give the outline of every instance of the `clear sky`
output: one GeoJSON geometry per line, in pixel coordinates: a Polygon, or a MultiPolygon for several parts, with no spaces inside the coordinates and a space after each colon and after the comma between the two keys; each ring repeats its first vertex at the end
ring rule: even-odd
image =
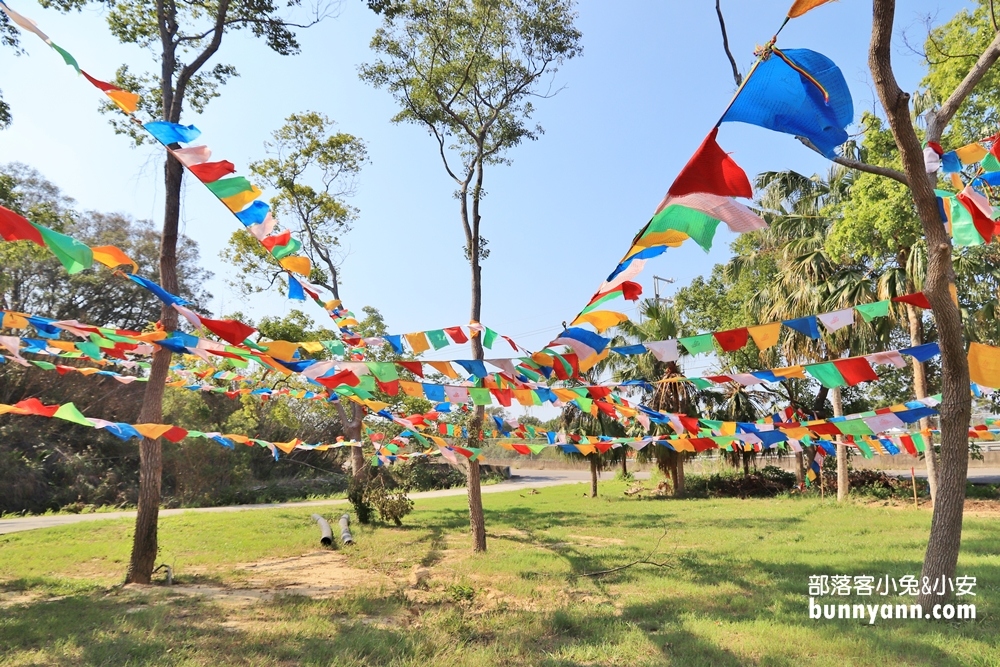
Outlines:
{"type": "MultiPolygon", "coordinates": [[[[721,113],[735,88],[712,1],[580,0],[578,26],[583,32],[584,54],[557,73],[558,96],[539,101],[536,119],[547,130],[540,140],[511,150],[512,167],[495,167],[486,174],[483,231],[492,252],[484,267],[483,323],[532,349],[540,348],[580,309],[627,249],[681,168],[721,113]]],[[[183,120],[200,128],[216,159],[230,159],[244,175],[249,162],[264,155],[262,144],[290,112],[322,111],[369,144],[371,163],[362,172],[354,204],[361,217],[346,240],[349,251],[342,268],[342,295],[348,307],[376,306],[394,334],[468,323],[469,306],[468,269],[453,188],[440,163],[434,142],[421,128],[389,122],[396,109],[388,93],[367,87],[357,78],[357,66],[373,57],[367,45],[379,21],[362,0],[342,0],[338,16],[301,33],[302,55],[278,57],[247,33],[227,34],[217,61],[234,64],[240,73],[201,116],[188,112],[183,120]]],[[[162,220],[162,150],[132,147],[127,137],[117,136],[97,109],[104,97],[31,34],[22,36],[26,57],[0,49],[0,87],[15,116],[13,126],[0,133],[0,160],[27,162],[85,208],[162,220]]],[[[783,48],[813,48],[837,62],[851,88],[857,116],[876,104],[867,64],[872,4],[863,0],[841,0],[789,22],[777,44],[783,48]]],[[[297,306],[322,322],[319,307],[291,303],[274,293],[243,302],[223,284],[230,271],[218,258],[237,221],[199,183],[186,181],[182,230],[200,244],[203,263],[214,272],[212,309],[216,315],[239,310],[251,316],[280,315],[297,306]]],[[[97,8],[65,16],[26,0],[11,0],[10,7],[32,19],[95,77],[109,79],[123,62],[136,72],[153,68],[152,54],[116,43],[97,8]]],[[[726,123],[718,140],[751,177],[764,170],[795,169],[807,174],[825,171],[829,165],[791,137],[743,124],[726,123]]],[[[914,91],[921,77],[921,59],[903,44],[901,34],[922,45],[928,15],[940,23],[971,3],[954,0],[904,0],[897,7],[894,65],[902,88],[914,91]]],[[[723,0],[731,46],[743,72],[752,63],[754,45],[766,42],[782,21],[791,0],[723,0]]],[[[673,278],[678,288],[727,258],[732,235],[722,226],[708,255],[692,242],[650,261],[640,282],[652,297],[652,275],[673,278]]],[[[451,346],[426,358],[461,358],[465,349],[451,346]]],[[[706,370],[695,361],[687,372],[706,370]]]]}

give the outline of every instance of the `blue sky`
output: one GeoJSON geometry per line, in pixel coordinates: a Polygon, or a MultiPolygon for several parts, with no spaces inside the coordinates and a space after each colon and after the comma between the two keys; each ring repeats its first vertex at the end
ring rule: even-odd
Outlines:
{"type": "MultiPolygon", "coordinates": [[[[580,0],[578,25],[583,33],[584,54],[557,73],[558,96],[538,103],[536,119],[547,130],[540,140],[511,150],[512,167],[495,167],[486,175],[483,231],[492,252],[485,265],[483,322],[533,350],[545,345],[582,306],[615,265],[664,194],[674,176],[718,118],[735,88],[711,0],[676,2],[580,0]]],[[[349,307],[376,306],[395,334],[467,323],[469,310],[468,270],[453,188],[438,159],[434,141],[419,127],[389,123],[396,109],[390,95],[359,82],[356,67],[372,58],[367,45],[379,21],[362,0],[343,0],[338,16],[300,34],[302,55],[281,58],[247,34],[227,34],[218,61],[234,64],[242,76],[231,81],[203,115],[186,114],[183,122],[195,124],[217,159],[230,159],[244,175],[249,162],[264,155],[262,144],[289,113],[321,110],[368,144],[371,162],[360,175],[358,193],[351,201],[362,215],[345,242],[350,251],[343,264],[342,296],[349,307]]],[[[103,97],[31,34],[23,36],[26,57],[0,50],[0,87],[15,116],[12,127],[0,133],[0,160],[26,162],[57,184],[83,208],[126,213],[160,222],[162,205],[162,151],[133,147],[125,136],[116,136],[97,108],[103,97]]],[[[876,104],[866,61],[872,6],[864,0],[841,0],[792,21],[782,32],[778,46],[818,50],[839,64],[852,91],[857,115],[876,104]]],[[[251,316],[282,315],[295,306],[275,293],[242,302],[223,283],[231,270],[219,262],[219,252],[234,229],[235,220],[200,184],[188,182],[184,196],[183,231],[200,243],[203,263],[214,272],[212,310],[217,314],[239,310],[251,316]]],[[[122,62],[139,72],[153,67],[150,53],[116,43],[98,9],[65,15],[24,0],[12,0],[9,6],[32,19],[95,76],[108,79],[122,62]]],[[[766,170],[794,169],[809,174],[827,170],[828,164],[789,136],[730,122],[720,130],[719,142],[751,176],[766,170]]],[[[791,0],[723,1],[731,46],[744,73],[752,61],[754,44],[766,42],[781,22],[791,0]]],[[[944,0],[905,0],[897,9],[894,63],[902,87],[913,91],[921,76],[921,60],[902,44],[902,31],[921,44],[928,14],[941,22],[970,3],[944,0]]],[[[722,227],[709,254],[691,243],[649,262],[641,282],[652,297],[652,275],[674,278],[678,288],[727,258],[732,235],[722,227]]],[[[451,346],[427,358],[462,358],[463,349],[451,346]]],[[[320,321],[323,311],[307,305],[304,310],[320,321]]],[[[688,373],[706,369],[695,360],[688,373]]]]}

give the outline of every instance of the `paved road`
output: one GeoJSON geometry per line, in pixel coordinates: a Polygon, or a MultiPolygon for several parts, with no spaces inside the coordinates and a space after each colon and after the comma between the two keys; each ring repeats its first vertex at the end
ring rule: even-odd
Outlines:
{"type": "MultiPolygon", "coordinates": [[[[481,487],[484,494],[577,483],[589,480],[589,471],[561,470],[529,470],[517,469],[512,479],[502,483],[481,487]]],[[[103,513],[36,516],[12,519],[0,519],[0,534],[43,528],[89,521],[135,517],[135,510],[103,513]]],[[[305,508],[347,504],[347,500],[327,500],[302,502],[246,505],[219,507],[160,510],[160,516],[170,516],[187,512],[228,512],[283,508],[305,508]]],[[[415,499],[466,495],[465,487],[459,488],[415,493],[410,496],[415,499]]],[[[607,479],[611,476],[606,472],[601,478],[607,479]]],[[[648,473],[638,475],[648,477],[648,473]]]]}
{"type": "MultiPolygon", "coordinates": [[[[977,484],[1000,484],[1000,468],[990,467],[969,467],[967,477],[968,481],[977,484]]],[[[922,463],[914,469],[916,478],[926,479],[927,475],[926,466],[922,463]]],[[[885,470],[886,474],[909,478],[910,474],[910,469],[904,470],[885,470]]]]}

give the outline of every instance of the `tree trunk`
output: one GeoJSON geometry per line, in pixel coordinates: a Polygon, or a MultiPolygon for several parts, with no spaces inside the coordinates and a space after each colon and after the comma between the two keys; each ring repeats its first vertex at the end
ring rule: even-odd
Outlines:
{"type": "Polygon", "coordinates": [[[674,495],[677,497],[684,497],[685,491],[684,462],[685,452],[678,452],[676,460],[676,472],[675,491],[674,495]]]}
{"type": "MultiPolygon", "coordinates": [[[[923,344],[923,325],[920,315],[914,306],[906,304],[906,309],[911,345],[916,346],[923,344]]],[[[915,358],[912,358],[913,380],[914,395],[919,399],[928,397],[928,389],[925,365],[915,358]]],[[[925,461],[931,498],[932,508],[937,495],[936,453],[933,447],[928,443],[925,450],[925,461]]],[[[920,429],[925,430],[931,426],[928,418],[924,418],[920,420],[920,429]]]]}
{"type": "MultiPolygon", "coordinates": [[[[914,130],[909,107],[909,96],[898,87],[891,65],[891,43],[895,5],[894,0],[873,0],[873,27],[869,61],[874,83],[894,136],[927,243],[928,263],[924,292],[930,302],[938,331],[942,369],[942,402],[939,408],[941,431],[941,454],[937,477],[938,486],[929,539],[921,577],[931,582],[954,576],[961,542],[964,501],[968,462],[968,430],[971,413],[970,379],[960,310],[952,300],[954,277],[951,240],[942,225],[931,178],[926,174],[921,144],[914,130]]],[[[960,104],[997,58],[996,44],[991,44],[992,55],[984,54],[955,91],[942,105],[939,111],[928,115],[927,141],[937,141],[960,104]]],[[[940,592],[921,593],[918,602],[928,608],[949,598],[949,592],[940,592]]]]}
{"type": "Polygon", "coordinates": [[[599,462],[596,454],[592,454],[588,456],[589,460],[591,477],[591,487],[590,498],[596,498],[598,494],[598,476],[599,462]]]}
{"type": "Polygon", "coordinates": [[[799,488],[802,489],[805,481],[804,472],[804,460],[803,453],[800,451],[795,453],[795,467],[796,481],[799,488]]]}
{"type": "MultiPolygon", "coordinates": [[[[483,552],[487,551],[485,520],[482,501],[480,471],[478,461],[470,460],[467,481],[470,521],[474,552],[483,552]]],[[[474,200],[474,217],[476,233],[470,246],[471,284],[472,299],[471,308],[471,320],[479,324],[481,316],[482,296],[481,272],[479,252],[478,219],[478,195],[474,200]]],[[[469,425],[469,447],[475,448],[481,447],[480,434],[484,422],[485,410],[483,406],[476,406],[475,414],[469,425]]],[[[484,350],[482,341],[483,333],[471,339],[473,358],[477,360],[484,360],[484,350]]]]}
{"type": "MultiPolygon", "coordinates": [[[[159,439],[144,438],[140,444],[140,485],[135,532],[131,557],[126,576],[126,583],[150,583],[158,548],[157,537],[158,512],[161,498],[162,464],[162,448],[159,439]]],[[[180,210],[180,197],[184,167],[175,159],[168,155],[165,166],[165,210],[160,252],[160,283],[166,291],[175,294],[179,291],[176,270],[176,251],[180,210]]],[[[170,350],[162,348],[154,353],[149,378],[146,385],[139,417],[139,423],[162,423],[162,400],[172,355],[170,350]]],[[[177,329],[178,312],[165,304],[161,310],[161,324],[167,332],[177,329]]]]}
{"type": "MultiPolygon", "coordinates": [[[[838,502],[845,502],[849,496],[849,479],[847,446],[840,435],[836,438],[837,476],[837,498],[838,502]]],[[[841,388],[833,388],[830,395],[833,411],[835,417],[843,416],[843,409],[841,388]]]]}
{"type": "Polygon", "coordinates": [[[623,478],[626,478],[628,474],[627,459],[623,454],[621,461],[621,471],[623,478]]]}

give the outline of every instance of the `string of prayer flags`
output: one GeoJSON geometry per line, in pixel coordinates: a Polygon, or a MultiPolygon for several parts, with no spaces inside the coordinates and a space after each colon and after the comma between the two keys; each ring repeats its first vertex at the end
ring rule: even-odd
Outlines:
{"type": "Polygon", "coordinates": [[[788,18],[796,18],[801,16],[815,8],[834,0],[795,0],[792,6],[787,13],[788,18]]]}
{"type": "MultiPolygon", "coordinates": [[[[70,274],[75,274],[88,268],[93,264],[94,256],[90,248],[78,240],[45,227],[31,222],[7,208],[0,206],[0,237],[9,242],[27,240],[47,249],[55,256],[70,274]]],[[[118,255],[125,256],[119,249],[114,248],[118,255]]]]}
{"type": "Polygon", "coordinates": [[[790,49],[783,51],[771,46],[771,57],[765,56],[747,78],[731,106],[723,118],[724,122],[738,121],[805,138],[827,158],[836,158],[835,149],[848,139],[846,128],[853,120],[854,113],[852,97],[840,69],[824,55],[807,49],[790,49]]]}

